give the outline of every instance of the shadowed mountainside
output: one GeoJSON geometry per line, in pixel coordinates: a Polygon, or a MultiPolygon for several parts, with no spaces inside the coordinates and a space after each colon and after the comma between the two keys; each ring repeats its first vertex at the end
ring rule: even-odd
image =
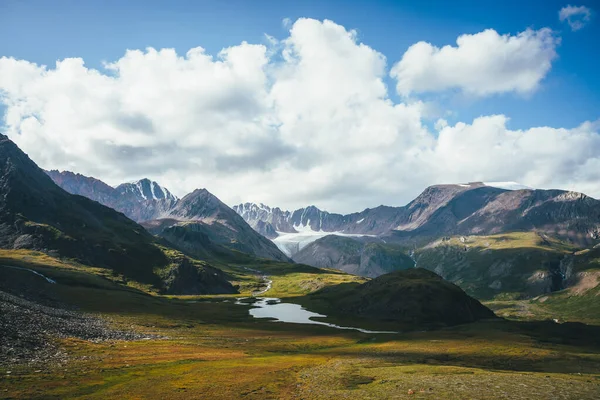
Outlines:
{"type": "MultiPolygon", "coordinates": [[[[189,288],[197,288],[210,270],[210,277],[218,277],[216,284],[219,291],[234,292],[234,288],[226,281],[224,274],[206,264],[195,264],[194,270],[190,269],[188,260],[176,259],[165,253],[154,237],[142,227],[118,212],[82,196],[71,195],[56,185],[33,161],[5,136],[0,135],[0,247],[6,249],[25,249],[38,250],[53,255],[77,260],[83,264],[109,269],[127,278],[155,286],[159,290],[170,291],[172,286],[169,282],[186,273],[189,288]]],[[[211,285],[203,285],[205,292],[211,292],[211,285]]],[[[181,292],[189,290],[180,287],[181,292]]]]}

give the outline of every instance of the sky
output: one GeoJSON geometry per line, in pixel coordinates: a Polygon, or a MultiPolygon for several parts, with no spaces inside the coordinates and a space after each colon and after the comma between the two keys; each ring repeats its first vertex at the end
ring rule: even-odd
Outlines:
{"type": "Polygon", "coordinates": [[[42,168],[68,170],[99,178],[112,185],[148,176],[181,197],[196,188],[206,188],[229,205],[249,201],[293,209],[312,204],[332,212],[353,212],[380,205],[404,205],[430,184],[480,181],[515,181],[532,187],[577,190],[600,199],[600,24],[597,17],[600,2],[526,1],[326,1],[228,1],[53,1],[1,0],[0,7],[0,128],[42,168]]]}

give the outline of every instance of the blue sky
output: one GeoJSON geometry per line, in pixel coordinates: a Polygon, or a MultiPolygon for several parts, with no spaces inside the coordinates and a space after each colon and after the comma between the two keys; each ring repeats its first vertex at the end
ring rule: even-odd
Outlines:
{"type": "Polygon", "coordinates": [[[43,168],[73,170],[113,184],[148,176],[179,195],[204,186],[230,205],[249,200],[290,209],[312,204],[331,211],[350,212],[381,204],[403,205],[430,184],[480,181],[515,181],[532,187],[572,189],[600,198],[600,129],[600,27],[598,2],[585,0],[570,4],[591,14],[581,30],[558,18],[568,1],[281,1],[92,1],[0,0],[0,114],[4,114],[0,127],[43,168]]]}
{"type": "MultiPolygon", "coordinates": [[[[552,0],[518,1],[452,1],[434,0],[422,2],[416,1],[178,1],[46,1],[5,0],[0,3],[0,49],[0,55],[15,57],[42,64],[53,65],[56,60],[68,57],[82,57],[89,67],[100,68],[103,61],[112,61],[121,57],[126,49],[161,48],[175,48],[181,53],[200,45],[213,55],[223,48],[243,42],[264,43],[264,33],[280,38],[287,34],[281,20],[308,17],[319,19],[330,19],[348,28],[357,30],[361,41],[383,53],[390,64],[398,60],[411,44],[424,40],[438,46],[454,44],[457,36],[492,28],[502,34],[515,34],[529,27],[535,29],[549,27],[560,34],[562,41],[558,49],[559,57],[546,77],[541,88],[531,95],[502,94],[483,99],[453,99],[451,105],[458,119],[468,120],[481,115],[501,113],[511,117],[510,126],[515,129],[525,129],[532,126],[550,126],[573,127],[585,120],[600,119],[600,53],[599,49],[600,25],[595,19],[582,30],[572,33],[568,26],[558,20],[558,9],[570,3],[552,0]]],[[[592,1],[578,1],[577,5],[586,5],[592,9],[599,3],[592,1]]]]}

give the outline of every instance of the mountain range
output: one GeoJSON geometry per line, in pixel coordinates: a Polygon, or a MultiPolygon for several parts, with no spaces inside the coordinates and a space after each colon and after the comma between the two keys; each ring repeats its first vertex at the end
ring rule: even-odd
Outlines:
{"type": "Polygon", "coordinates": [[[144,226],[151,233],[167,238],[170,242],[203,259],[226,256],[232,250],[253,255],[257,257],[283,261],[291,261],[272,242],[256,232],[240,216],[205,189],[198,189],[179,199],[168,190],[157,183],[148,179],[122,184],[114,188],[97,179],[66,171],[60,172],[55,170],[46,172],[57,184],[70,193],[82,195],[114,209],[144,226]]]}
{"type": "Polygon", "coordinates": [[[332,268],[358,275],[373,277],[418,266],[434,271],[474,295],[489,298],[508,291],[519,296],[535,296],[578,283],[583,270],[578,266],[587,264],[572,254],[582,250],[592,248],[600,242],[600,201],[583,194],[569,191],[533,189],[513,182],[448,184],[430,186],[405,206],[381,206],[345,215],[327,212],[314,206],[288,211],[262,204],[244,203],[230,208],[205,189],[199,189],[179,199],[157,183],[146,179],[111,187],[96,179],[69,172],[46,171],[54,181],[69,192],[83,195],[122,212],[142,225],[147,231],[164,239],[182,251],[205,260],[235,259],[235,253],[281,261],[292,261],[322,268],[332,268]]]}
{"type": "Polygon", "coordinates": [[[476,183],[436,185],[427,188],[416,198],[405,206],[397,207],[381,206],[355,213],[344,215],[323,211],[314,206],[299,209],[292,212],[270,207],[263,204],[244,203],[233,207],[255,230],[281,244],[281,248],[292,256],[311,242],[327,235],[376,237],[397,243],[419,244],[444,235],[494,234],[511,231],[537,231],[555,234],[569,241],[584,245],[592,243],[600,237],[600,201],[580,193],[558,190],[535,190],[510,182],[499,183],[500,188],[492,183],[476,183]],[[284,245],[290,241],[298,243],[297,249],[284,245]]]}
{"type": "Polygon", "coordinates": [[[375,277],[397,270],[418,266],[434,271],[480,298],[492,298],[501,293],[530,297],[558,290],[590,278],[589,262],[578,254],[595,248],[600,241],[600,201],[580,193],[570,191],[533,189],[511,182],[492,183],[475,183],[435,185],[427,188],[416,198],[405,206],[397,207],[382,206],[346,215],[325,212],[313,206],[291,212],[259,204],[245,203],[233,207],[257,231],[269,236],[294,261],[324,268],[333,268],[368,277],[375,277]]]}
{"type": "Polygon", "coordinates": [[[386,243],[393,242],[415,247],[438,237],[449,235],[494,234],[512,231],[533,231],[549,233],[583,246],[594,243],[600,236],[600,201],[580,193],[558,190],[544,190],[526,189],[515,183],[502,183],[502,187],[476,182],[477,183],[437,185],[426,188],[418,197],[403,207],[381,206],[356,213],[344,215],[326,212],[312,206],[290,212],[260,204],[244,203],[233,207],[254,229],[273,240],[290,256],[294,256],[310,243],[328,235],[377,238],[386,243]]]}

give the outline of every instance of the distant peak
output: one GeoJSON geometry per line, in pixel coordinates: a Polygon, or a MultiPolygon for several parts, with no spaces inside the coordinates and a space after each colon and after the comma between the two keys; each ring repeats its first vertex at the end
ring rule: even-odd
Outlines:
{"type": "Polygon", "coordinates": [[[474,182],[470,182],[450,184],[437,184],[429,186],[425,189],[424,193],[433,191],[437,191],[447,189],[452,190],[461,189],[465,190],[478,188],[483,187],[492,187],[507,190],[534,190],[530,187],[513,181],[491,181],[487,182],[478,181],[474,182]]]}
{"type": "Polygon", "coordinates": [[[147,178],[143,178],[138,180],[133,181],[119,185],[119,186],[123,191],[136,193],[140,197],[145,200],[159,200],[166,199],[175,200],[178,198],[167,189],[156,182],[147,178]]]}
{"type": "Polygon", "coordinates": [[[133,180],[127,183],[135,185],[138,184],[148,183],[148,185],[151,181],[150,179],[146,178],[141,178],[143,179],[133,180]]]}
{"type": "Polygon", "coordinates": [[[207,190],[207,189],[203,188],[199,188],[194,190],[190,193],[185,196],[184,195],[184,199],[193,199],[197,198],[210,199],[219,199],[207,190]]]}

